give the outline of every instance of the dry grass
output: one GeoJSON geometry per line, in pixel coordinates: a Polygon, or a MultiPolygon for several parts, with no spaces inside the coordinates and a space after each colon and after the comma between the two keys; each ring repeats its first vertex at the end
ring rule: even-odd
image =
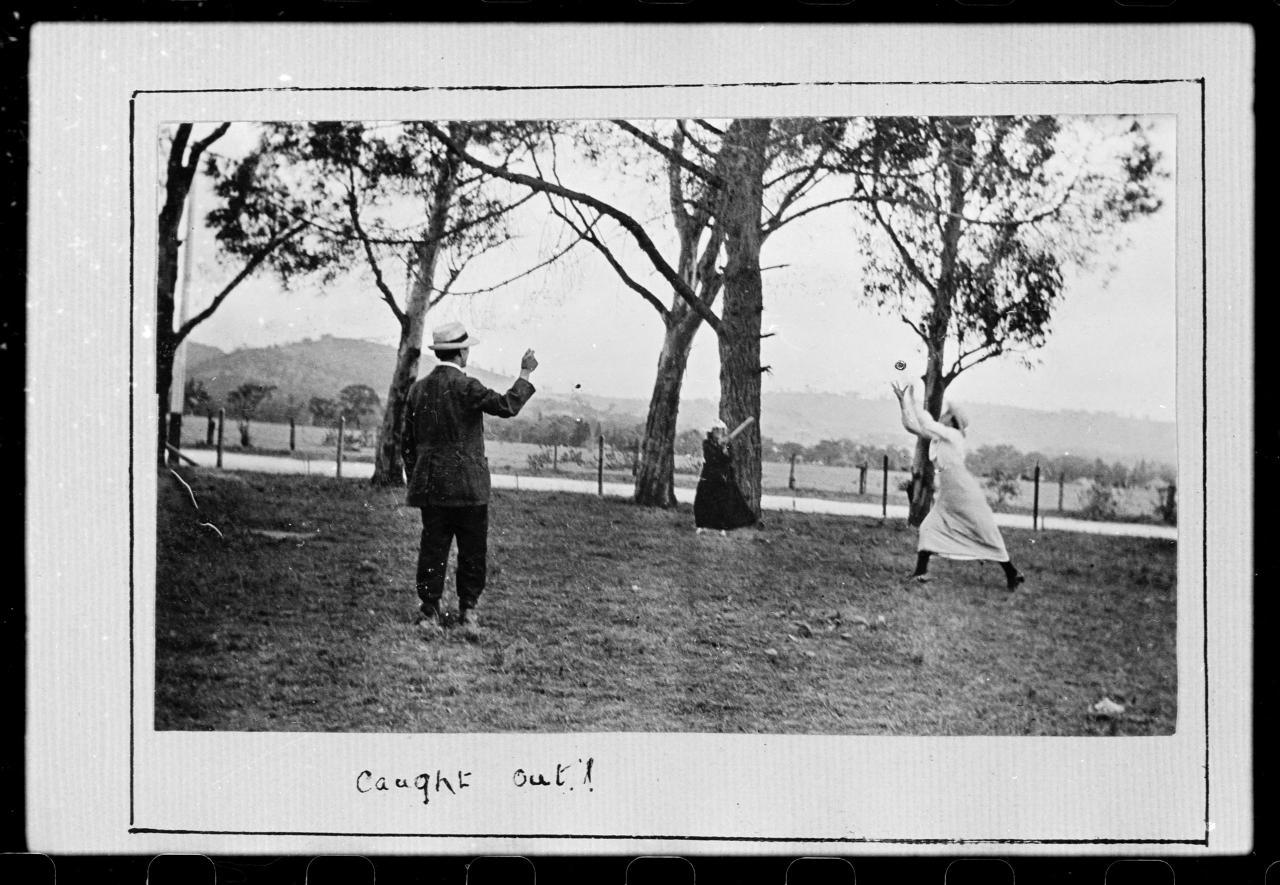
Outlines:
{"type": "Polygon", "coordinates": [[[914,556],[914,532],[900,522],[772,512],[763,529],[697,536],[689,509],[650,511],[619,500],[563,493],[497,492],[491,505],[490,580],[484,599],[485,635],[471,644],[452,631],[441,642],[427,643],[415,633],[413,579],[419,520],[397,491],[379,491],[357,481],[192,470],[184,473],[221,537],[198,525],[186,492],[162,475],[157,598],[157,716],[159,729],[444,732],[666,731],[885,734],[1168,734],[1175,721],[1175,543],[1160,540],[1008,531],[1005,540],[1029,579],[1028,592],[1006,594],[996,565],[938,561],[931,585],[903,585],[914,556]],[[1118,721],[1096,720],[1087,708],[1105,695],[1128,707],[1118,721]],[[269,538],[258,529],[303,533],[305,537],[269,538]]]}

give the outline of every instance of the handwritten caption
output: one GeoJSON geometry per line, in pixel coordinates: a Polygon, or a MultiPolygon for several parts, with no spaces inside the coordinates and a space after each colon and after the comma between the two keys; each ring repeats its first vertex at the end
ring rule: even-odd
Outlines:
{"type": "MultiPolygon", "coordinates": [[[[355,776],[355,790],[361,794],[402,793],[422,796],[422,804],[429,805],[433,798],[456,796],[473,787],[473,772],[456,769],[421,772],[411,776],[379,774],[366,768],[355,776]]],[[[593,778],[594,757],[568,762],[555,762],[554,767],[516,768],[509,778],[510,787],[523,791],[550,788],[558,789],[563,792],[594,792],[593,778]]]]}

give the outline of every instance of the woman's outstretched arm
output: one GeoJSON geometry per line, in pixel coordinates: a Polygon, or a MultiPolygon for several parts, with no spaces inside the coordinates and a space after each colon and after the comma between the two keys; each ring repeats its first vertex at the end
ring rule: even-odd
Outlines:
{"type": "Polygon", "coordinates": [[[920,428],[917,434],[932,439],[941,440],[954,439],[960,435],[959,431],[935,420],[919,403],[915,398],[913,388],[909,387],[906,392],[907,404],[913,413],[916,425],[920,428]]]}
{"type": "Polygon", "coordinates": [[[907,431],[918,436],[925,435],[922,428],[917,419],[913,396],[911,392],[912,388],[908,385],[905,387],[896,382],[891,382],[891,386],[899,402],[902,424],[907,431]]]}

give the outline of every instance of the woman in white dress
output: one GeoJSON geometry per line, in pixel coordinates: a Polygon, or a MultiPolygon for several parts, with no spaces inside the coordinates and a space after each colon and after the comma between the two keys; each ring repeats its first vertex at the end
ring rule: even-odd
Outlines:
{"type": "Polygon", "coordinates": [[[965,465],[965,433],[969,420],[955,404],[947,404],[936,421],[917,403],[912,385],[902,386],[895,382],[891,384],[900,404],[903,425],[912,434],[930,440],[930,459],[934,462],[936,492],[933,507],[919,528],[917,565],[910,578],[919,581],[928,581],[928,564],[931,555],[963,560],[990,560],[1000,563],[1005,573],[1007,590],[1014,591],[1025,579],[1013,565],[982,489],[965,465]]]}

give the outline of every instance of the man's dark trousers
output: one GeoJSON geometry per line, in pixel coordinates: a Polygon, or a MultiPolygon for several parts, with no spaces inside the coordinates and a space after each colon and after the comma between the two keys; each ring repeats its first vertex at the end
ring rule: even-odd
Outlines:
{"type": "Polygon", "coordinates": [[[488,505],[462,506],[429,505],[420,508],[423,522],[416,578],[417,592],[424,607],[438,607],[443,593],[448,555],[453,538],[457,538],[458,560],[456,583],[460,609],[475,608],[486,583],[488,505]]]}

